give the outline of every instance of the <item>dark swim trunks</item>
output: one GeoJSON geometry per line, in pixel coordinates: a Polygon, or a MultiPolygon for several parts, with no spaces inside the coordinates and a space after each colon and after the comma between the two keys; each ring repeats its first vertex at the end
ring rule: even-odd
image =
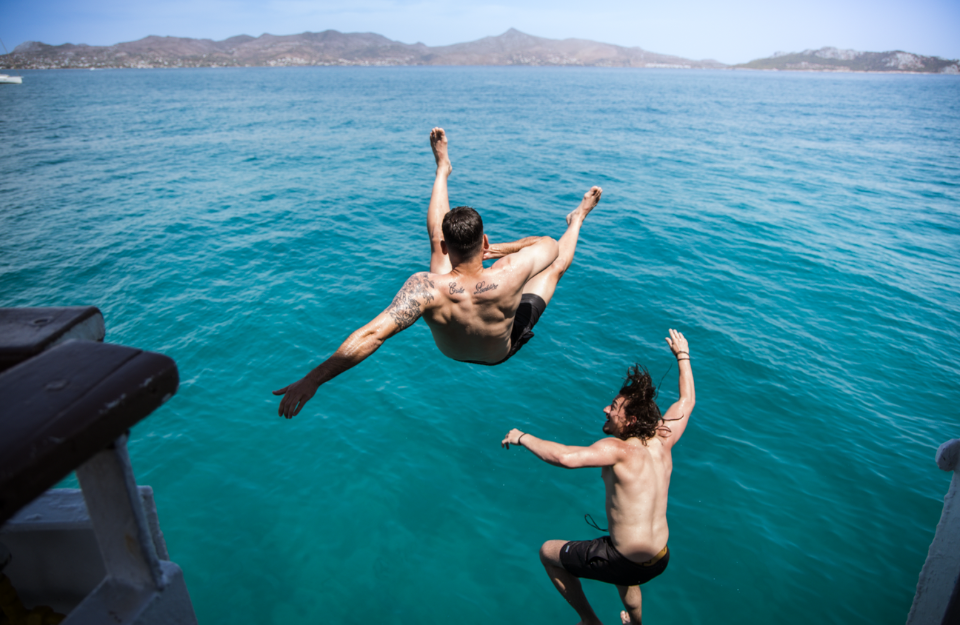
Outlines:
{"type": "Polygon", "coordinates": [[[621,586],[633,586],[646,583],[658,576],[666,569],[669,559],[669,551],[666,547],[656,556],[646,563],[639,564],[628,559],[615,548],[609,536],[604,536],[591,541],[570,541],[561,549],[560,560],[564,568],[578,578],[587,578],[621,586]]]}
{"type": "Polygon", "coordinates": [[[532,330],[547,306],[546,302],[537,294],[523,294],[515,315],[515,319],[511,333],[511,347],[507,355],[502,359],[494,363],[475,361],[459,361],[465,363],[493,366],[503,363],[510,358],[526,343],[535,336],[532,330]]]}

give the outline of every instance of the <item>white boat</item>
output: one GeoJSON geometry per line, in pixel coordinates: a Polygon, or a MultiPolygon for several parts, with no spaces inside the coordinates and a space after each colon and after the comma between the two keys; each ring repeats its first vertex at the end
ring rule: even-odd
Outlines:
{"type": "Polygon", "coordinates": [[[11,76],[4,74],[0,74],[0,84],[22,84],[22,77],[18,76],[11,76]]]}

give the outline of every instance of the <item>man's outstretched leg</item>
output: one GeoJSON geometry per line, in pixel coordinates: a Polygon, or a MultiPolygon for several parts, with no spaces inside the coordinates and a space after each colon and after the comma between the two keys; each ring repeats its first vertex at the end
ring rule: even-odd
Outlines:
{"type": "Polygon", "coordinates": [[[633,586],[627,587],[618,585],[617,588],[624,606],[625,610],[621,612],[621,620],[623,625],[641,625],[641,615],[642,599],[640,586],[633,586]]]}
{"type": "Polygon", "coordinates": [[[540,551],[540,559],[555,587],[581,618],[581,625],[602,625],[589,603],[583,592],[580,580],[563,568],[560,558],[560,550],[569,541],[557,540],[551,540],[543,544],[540,551]]]}
{"type": "Polygon", "coordinates": [[[548,305],[560,279],[572,263],[582,223],[591,210],[596,207],[600,200],[602,192],[600,187],[594,185],[584,196],[579,206],[566,217],[568,228],[559,241],[559,254],[556,260],[548,267],[529,281],[524,288],[523,293],[531,293],[539,295],[548,305]]]}
{"type": "Polygon", "coordinates": [[[430,272],[443,274],[451,272],[452,268],[448,255],[444,254],[441,248],[442,234],[442,222],[445,214],[450,211],[447,184],[447,179],[452,172],[452,167],[448,154],[448,145],[445,133],[442,128],[434,128],[430,134],[430,141],[437,165],[437,169],[427,216],[427,226],[431,249],[430,264],[430,272]]]}

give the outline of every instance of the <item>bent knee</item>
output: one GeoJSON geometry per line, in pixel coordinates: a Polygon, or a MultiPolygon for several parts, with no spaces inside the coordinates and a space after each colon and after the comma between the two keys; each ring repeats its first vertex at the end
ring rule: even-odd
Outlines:
{"type": "Polygon", "coordinates": [[[545,542],[541,547],[539,554],[541,562],[545,565],[558,566],[562,566],[560,559],[560,552],[562,548],[568,541],[558,540],[553,540],[545,542]]]}
{"type": "Polygon", "coordinates": [[[550,273],[554,274],[558,280],[562,277],[569,267],[570,263],[565,260],[561,258],[556,259],[547,269],[550,273]]]}
{"type": "Polygon", "coordinates": [[[539,551],[539,556],[541,563],[546,564],[550,563],[550,559],[548,555],[548,543],[544,543],[541,547],[539,551]]]}

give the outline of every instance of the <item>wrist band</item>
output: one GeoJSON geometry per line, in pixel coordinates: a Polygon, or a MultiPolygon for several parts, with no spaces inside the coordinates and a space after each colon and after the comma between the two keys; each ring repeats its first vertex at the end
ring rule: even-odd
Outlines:
{"type": "Polygon", "coordinates": [[[689,357],[689,352],[685,351],[680,351],[676,352],[676,355],[683,354],[687,354],[689,357]]]}
{"type": "Polygon", "coordinates": [[[677,358],[678,362],[681,361],[688,361],[692,360],[688,357],[689,358],[677,358]]]}
{"type": "Polygon", "coordinates": [[[522,444],[520,442],[522,438],[522,436],[526,435],[528,433],[522,433],[518,439],[517,443],[518,445],[522,444]]]}

